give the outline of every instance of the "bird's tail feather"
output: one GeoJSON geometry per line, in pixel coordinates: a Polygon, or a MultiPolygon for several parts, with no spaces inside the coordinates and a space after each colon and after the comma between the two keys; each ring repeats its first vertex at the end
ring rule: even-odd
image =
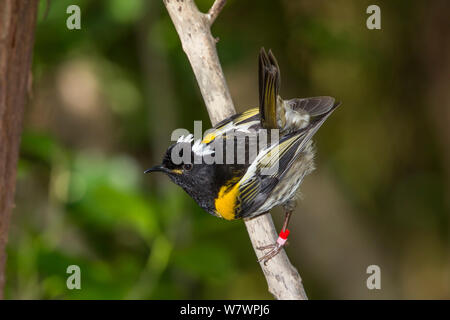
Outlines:
{"type": "Polygon", "coordinates": [[[265,48],[261,48],[259,56],[259,104],[262,128],[270,129],[274,129],[278,128],[277,123],[277,103],[280,85],[280,71],[277,62],[270,49],[267,55],[265,48]]]}

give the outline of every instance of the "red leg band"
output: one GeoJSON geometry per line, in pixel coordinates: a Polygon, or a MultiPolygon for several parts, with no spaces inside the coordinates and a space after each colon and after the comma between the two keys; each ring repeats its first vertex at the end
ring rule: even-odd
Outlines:
{"type": "Polygon", "coordinates": [[[290,232],[287,228],[285,231],[281,231],[277,240],[277,243],[280,245],[284,245],[286,243],[288,236],[290,232]]]}

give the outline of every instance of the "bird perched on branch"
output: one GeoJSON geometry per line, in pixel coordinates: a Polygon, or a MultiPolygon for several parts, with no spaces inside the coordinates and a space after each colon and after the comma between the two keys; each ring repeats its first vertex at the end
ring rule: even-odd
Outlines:
{"type": "Polygon", "coordinates": [[[180,137],[177,142],[168,148],[161,165],[148,169],[146,173],[158,171],[167,174],[176,184],[180,186],[208,213],[229,220],[243,218],[247,219],[266,213],[275,206],[283,206],[285,213],[285,220],[277,242],[257,249],[269,251],[259,260],[266,263],[281,250],[285,244],[289,233],[288,226],[295,204],[297,191],[305,176],[314,171],[314,150],[311,138],[339,104],[331,97],[296,98],[288,100],[282,99],[279,94],[280,84],[280,71],[277,62],[270,49],[268,53],[262,48],[259,55],[259,108],[251,109],[243,113],[234,115],[216,125],[205,137],[195,140],[192,135],[180,137]],[[212,161],[195,161],[206,158],[217,157],[212,161]],[[236,146],[241,148],[242,152],[236,152],[236,146]],[[240,140],[239,135],[248,136],[240,140]],[[250,151],[257,149],[252,156],[250,151]]]}

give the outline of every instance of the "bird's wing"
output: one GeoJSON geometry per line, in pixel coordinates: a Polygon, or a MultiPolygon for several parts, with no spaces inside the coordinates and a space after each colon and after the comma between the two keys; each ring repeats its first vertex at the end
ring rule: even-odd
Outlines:
{"type": "Polygon", "coordinates": [[[270,49],[267,55],[265,48],[261,48],[259,56],[259,105],[261,117],[261,127],[268,129],[278,129],[277,120],[277,105],[280,86],[281,79],[278,64],[270,49]]]}
{"type": "Polygon", "coordinates": [[[333,108],[315,119],[305,128],[285,136],[280,139],[278,143],[273,144],[259,153],[247,170],[245,174],[239,182],[238,205],[236,209],[236,218],[240,218],[249,216],[260,208],[266,201],[268,197],[277,184],[283,179],[285,174],[302,153],[310,140],[338,104],[336,104],[333,108]]]}
{"type": "Polygon", "coordinates": [[[320,97],[301,98],[297,98],[291,99],[286,101],[286,105],[284,105],[294,111],[303,110],[307,112],[311,117],[319,116],[328,112],[333,108],[335,100],[333,97],[325,96],[318,96],[320,97]]]}

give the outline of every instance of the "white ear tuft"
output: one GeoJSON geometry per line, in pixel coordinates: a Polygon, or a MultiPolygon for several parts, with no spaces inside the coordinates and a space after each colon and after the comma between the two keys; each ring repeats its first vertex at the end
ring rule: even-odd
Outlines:
{"type": "Polygon", "coordinates": [[[214,151],[211,147],[204,143],[203,144],[199,138],[198,140],[196,140],[192,147],[192,151],[197,155],[202,156],[212,154],[214,153],[214,151]]]}

